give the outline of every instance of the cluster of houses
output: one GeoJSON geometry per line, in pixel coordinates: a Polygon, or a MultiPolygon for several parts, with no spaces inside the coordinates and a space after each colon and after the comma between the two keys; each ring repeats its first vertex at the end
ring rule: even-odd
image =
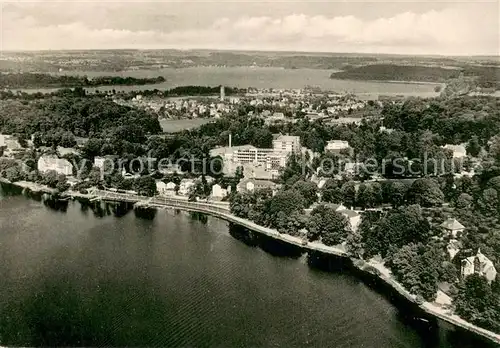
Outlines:
{"type": "MultiPolygon", "coordinates": [[[[201,177],[192,179],[188,178],[181,179],[178,185],[171,181],[167,182],[160,180],[156,180],[156,188],[160,196],[189,196],[196,185],[201,179],[201,177]]],[[[280,185],[268,180],[252,179],[243,179],[237,184],[236,191],[239,193],[250,193],[262,189],[271,189],[275,193],[279,189],[280,185]]],[[[231,186],[224,188],[220,184],[214,183],[215,180],[209,176],[205,176],[205,179],[210,186],[211,184],[211,190],[210,199],[215,201],[225,199],[231,192],[231,186]]]]}
{"type": "MultiPolygon", "coordinates": [[[[240,105],[246,104],[256,108],[256,112],[251,111],[247,116],[261,118],[268,125],[280,122],[296,122],[295,118],[287,118],[284,113],[285,110],[293,114],[300,112],[310,119],[331,118],[345,112],[364,108],[367,102],[346,94],[316,94],[307,89],[289,90],[257,89],[250,89],[243,97],[233,96],[226,97],[224,89],[222,85],[219,98],[209,97],[166,98],[154,97],[145,97],[138,95],[129,100],[118,98],[113,99],[114,103],[140,108],[151,111],[163,118],[219,118],[226,114],[235,112],[240,105]]],[[[355,123],[361,119],[351,120],[347,118],[340,118],[339,122],[349,120],[355,123]]]]}
{"type": "Polygon", "coordinates": [[[211,98],[162,99],[157,97],[151,98],[143,98],[140,94],[130,100],[114,99],[114,102],[121,105],[136,107],[151,111],[163,118],[173,118],[190,116],[188,118],[219,118],[223,115],[235,110],[235,106],[239,103],[239,97],[228,97],[227,100],[221,101],[211,98]]]}
{"type": "MultiPolygon", "coordinates": [[[[475,255],[462,259],[460,263],[461,264],[460,271],[461,277],[464,278],[469,275],[473,274],[477,274],[486,278],[491,283],[496,278],[497,272],[491,260],[489,259],[478,249],[475,255]]],[[[465,232],[465,227],[457,220],[453,218],[449,218],[440,225],[443,230],[445,235],[449,238],[447,249],[450,259],[452,261],[462,248],[461,244],[457,238],[465,232]]]]}

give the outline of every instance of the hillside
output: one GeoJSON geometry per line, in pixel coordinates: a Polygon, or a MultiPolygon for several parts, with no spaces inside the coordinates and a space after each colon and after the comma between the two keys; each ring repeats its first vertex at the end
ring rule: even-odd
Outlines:
{"type": "Polygon", "coordinates": [[[332,73],[330,77],[334,79],[367,80],[400,81],[436,82],[444,82],[449,79],[453,78],[457,78],[460,76],[461,70],[457,69],[451,69],[439,67],[419,66],[405,65],[383,64],[374,64],[357,67],[353,67],[343,71],[332,73]]]}

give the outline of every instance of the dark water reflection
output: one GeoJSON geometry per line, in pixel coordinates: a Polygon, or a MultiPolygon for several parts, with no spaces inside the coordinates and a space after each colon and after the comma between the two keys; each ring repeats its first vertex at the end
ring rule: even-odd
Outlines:
{"type": "Polygon", "coordinates": [[[153,219],[138,218],[126,207],[106,206],[68,202],[65,213],[21,196],[4,196],[0,200],[0,344],[31,346],[98,346],[246,347],[487,347],[469,335],[441,328],[415,319],[413,310],[400,305],[369,279],[356,278],[345,263],[335,268],[336,262],[307,257],[297,248],[290,248],[255,235],[247,235],[242,228],[228,228],[228,224],[215,218],[175,211],[158,211],[153,219]]]}

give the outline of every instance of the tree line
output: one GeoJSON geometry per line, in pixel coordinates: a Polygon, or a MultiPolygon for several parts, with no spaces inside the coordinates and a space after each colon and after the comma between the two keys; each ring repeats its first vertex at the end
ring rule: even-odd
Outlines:
{"type": "Polygon", "coordinates": [[[9,89],[26,88],[57,88],[80,87],[95,87],[102,86],[125,85],[138,85],[155,84],[165,82],[165,78],[161,76],[148,78],[140,78],[116,76],[97,76],[93,77],[73,75],[58,75],[39,73],[8,73],[6,74],[0,74],[0,87],[9,89]]]}

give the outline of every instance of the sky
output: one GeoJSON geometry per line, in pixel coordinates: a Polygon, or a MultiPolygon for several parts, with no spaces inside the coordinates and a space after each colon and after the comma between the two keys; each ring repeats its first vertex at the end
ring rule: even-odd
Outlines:
{"type": "Polygon", "coordinates": [[[151,0],[120,1],[116,0],[99,1],[43,0],[34,1],[12,0],[1,0],[0,50],[117,49],[123,48],[144,49],[203,49],[335,52],[445,55],[499,55],[500,39],[500,23],[499,0],[441,1],[370,0],[360,1],[317,1],[277,0],[271,1],[217,0],[213,1],[193,0],[189,1],[151,0]]]}

